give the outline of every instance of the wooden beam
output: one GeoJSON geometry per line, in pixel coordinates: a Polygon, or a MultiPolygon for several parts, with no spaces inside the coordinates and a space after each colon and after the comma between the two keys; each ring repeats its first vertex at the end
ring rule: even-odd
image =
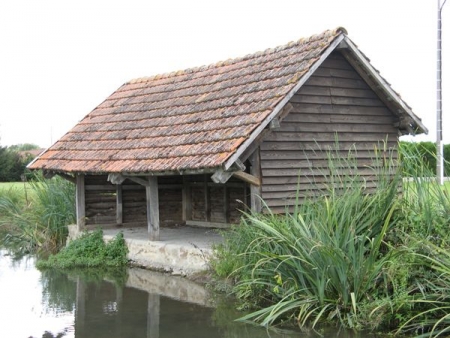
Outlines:
{"type": "Polygon", "coordinates": [[[192,219],[192,202],[191,187],[185,176],[183,176],[182,198],[182,218],[184,222],[185,222],[192,219]]]}
{"type": "Polygon", "coordinates": [[[205,221],[209,222],[211,218],[211,207],[210,190],[208,186],[207,176],[205,174],[204,179],[204,189],[205,207],[205,221]]]}
{"type": "Polygon", "coordinates": [[[225,171],[222,169],[218,169],[211,177],[212,181],[216,183],[222,183],[222,184],[226,183],[233,174],[233,172],[231,171],[225,171]]]}
{"type": "Polygon", "coordinates": [[[269,129],[273,130],[276,129],[280,128],[280,123],[279,119],[275,117],[270,123],[269,125],[269,129]]]}
{"type": "Polygon", "coordinates": [[[123,221],[123,202],[122,185],[118,184],[117,186],[116,184],[116,221],[117,225],[122,225],[123,221]]]}
{"type": "Polygon", "coordinates": [[[84,229],[85,225],[85,179],[85,175],[81,174],[77,174],[76,177],[76,209],[77,225],[77,229],[78,231],[82,231],[84,229]]]}
{"type": "Polygon", "coordinates": [[[139,177],[129,176],[124,176],[128,179],[143,186],[148,186],[148,181],[144,179],[139,177]]]}
{"type": "Polygon", "coordinates": [[[223,187],[223,197],[224,201],[223,205],[223,209],[225,221],[227,223],[231,222],[230,221],[230,208],[229,194],[229,190],[225,184],[223,187]]]}
{"type": "Polygon", "coordinates": [[[126,179],[122,174],[118,173],[110,173],[108,176],[107,181],[111,182],[113,184],[122,184],[125,179],[126,179]]]}
{"type": "MultiPolygon", "coordinates": [[[[261,184],[257,185],[252,184],[250,187],[250,205],[252,212],[257,212],[257,213],[261,212],[262,208],[262,201],[261,197],[262,195],[261,188],[261,184]]],[[[261,182],[261,167],[260,154],[260,150],[258,147],[250,157],[250,161],[251,165],[250,172],[252,176],[256,178],[261,182]]]]}
{"type": "Polygon", "coordinates": [[[57,173],[57,175],[75,184],[76,184],[76,178],[73,176],[63,173],[57,173]]]}
{"type": "Polygon", "coordinates": [[[238,178],[252,185],[258,186],[259,187],[261,185],[260,180],[259,178],[250,174],[246,173],[242,171],[238,171],[233,173],[233,176],[238,178]]]}
{"type": "Polygon", "coordinates": [[[157,177],[152,176],[148,178],[148,185],[146,185],[146,197],[147,215],[147,219],[149,240],[154,241],[159,240],[159,203],[158,186],[158,182],[157,177]]]}

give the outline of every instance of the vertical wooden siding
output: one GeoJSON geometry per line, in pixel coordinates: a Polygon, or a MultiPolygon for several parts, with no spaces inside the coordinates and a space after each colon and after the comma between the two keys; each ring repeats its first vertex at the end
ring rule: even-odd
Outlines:
{"type": "Polygon", "coordinates": [[[219,184],[212,182],[209,175],[198,175],[194,176],[185,176],[186,183],[189,187],[189,196],[191,203],[191,211],[188,217],[188,221],[211,223],[239,223],[242,215],[241,211],[243,211],[247,208],[249,196],[249,190],[246,183],[238,179],[232,177],[226,184],[219,184]]]}
{"type": "MultiPolygon", "coordinates": [[[[86,194],[86,225],[112,225],[116,223],[116,186],[107,181],[107,175],[87,175],[85,180],[86,194]]],[[[161,225],[165,225],[178,224],[182,222],[182,178],[177,176],[172,177],[159,177],[160,188],[159,191],[159,205],[160,221],[161,225]]],[[[147,222],[146,201],[146,194],[145,187],[129,180],[125,180],[122,185],[123,210],[122,215],[124,225],[140,225],[145,226],[147,222]]]]}
{"type": "Polygon", "coordinates": [[[346,158],[350,149],[354,149],[353,155],[358,162],[360,175],[372,175],[371,171],[364,166],[370,165],[374,157],[374,146],[387,141],[387,147],[395,148],[398,138],[398,129],[394,126],[398,119],[383,103],[339,52],[333,52],[289,102],[294,106],[292,110],[282,122],[280,128],[273,131],[262,142],[261,151],[262,197],[270,208],[276,212],[283,212],[286,206],[293,205],[298,189],[300,197],[310,194],[316,183],[323,184],[327,170],[327,150],[335,149],[337,140],[339,147],[339,154],[346,158]]]}

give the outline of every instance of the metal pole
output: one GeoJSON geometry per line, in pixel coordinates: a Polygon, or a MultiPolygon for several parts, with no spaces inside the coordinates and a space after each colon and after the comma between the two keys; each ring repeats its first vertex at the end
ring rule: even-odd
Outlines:
{"type": "Polygon", "coordinates": [[[441,15],[442,9],[446,1],[445,0],[441,6],[441,0],[438,0],[438,9],[437,16],[438,14],[437,31],[437,115],[436,142],[437,148],[436,169],[437,179],[439,184],[442,185],[444,184],[444,167],[442,134],[442,38],[442,28],[441,15]]]}

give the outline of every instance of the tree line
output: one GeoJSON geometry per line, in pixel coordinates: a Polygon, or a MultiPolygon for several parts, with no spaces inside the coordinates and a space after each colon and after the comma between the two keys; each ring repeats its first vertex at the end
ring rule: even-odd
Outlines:
{"type": "Polygon", "coordinates": [[[27,164],[33,160],[35,156],[29,151],[40,149],[40,147],[34,144],[17,144],[19,145],[5,146],[0,146],[0,182],[16,182],[21,181],[24,176],[23,175],[27,176],[29,174],[26,168],[27,164]]]}
{"type": "MultiPolygon", "coordinates": [[[[432,173],[436,174],[437,152],[436,143],[432,142],[409,142],[401,141],[402,145],[407,152],[405,153],[414,154],[419,154],[422,160],[422,164],[432,173]]],[[[449,178],[450,174],[450,144],[443,145],[444,165],[444,176],[449,178]]]]}

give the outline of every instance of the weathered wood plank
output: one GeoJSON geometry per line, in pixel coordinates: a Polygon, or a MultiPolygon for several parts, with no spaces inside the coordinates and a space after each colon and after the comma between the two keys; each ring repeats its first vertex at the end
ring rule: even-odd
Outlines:
{"type": "Polygon", "coordinates": [[[309,80],[304,84],[310,86],[321,86],[328,87],[356,89],[371,89],[363,79],[355,79],[337,78],[327,77],[311,76],[309,80]]]}
{"type": "Polygon", "coordinates": [[[152,176],[147,178],[148,182],[148,185],[146,185],[147,215],[148,234],[151,241],[155,241],[159,240],[159,229],[160,225],[159,214],[159,207],[158,184],[157,177],[152,176]]]}
{"type": "Polygon", "coordinates": [[[363,124],[376,125],[394,125],[398,120],[394,116],[372,115],[341,115],[324,113],[316,114],[296,112],[297,113],[293,113],[287,117],[281,127],[288,123],[318,123],[322,124],[329,123],[363,124]]]}
{"type": "MultiPolygon", "coordinates": [[[[266,169],[262,168],[262,175],[265,181],[265,177],[282,177],[289,176],[298,177],[299,175],[312,176],[312,175],[317,176],[325,176],[323,175],[329,176],[331,172],[328,168],[313,168],[297,169],[293,168],[279,169],[266,169]]],[[[343,175],[350,175],[356,173],[360,175],[369,175],[373,174],[373,170],[369,168],[357,168],[359,169],[354,171],[349,169],[337,169],[336,173],[343,175]]]]}
{"type": "MultiPolygon", "coordinates": [[[[250,187],[250,206],[252,211],[256,212],[260,212],[262,208],[261,191],[261,185],[255,185],[251,184],[250,187]]],[[[262,177],[261,172],[261,165],[260,150],[258,147],[250,157],[250,161],[251,165],[250,170],[251,175],[258,179],[260,182],[262,177]]]]}
{"type": "Polygon", "coordinates": [[[383,103],[380,99],[368,98],[341,97],[333,96],[304,95],[296,95],[291,98],[293,104],[296,103],[307,103],[311,104],[332,105],[330,104],[337,105],[361,106],[365,107],[367,106],[374,107],[384,107],[383,103]]]}
{"type": "Polygon", "coordinates": [[[353,70],[347,70],[328,68],[320,67],[315,71],[314,76],[321,77],[330,77],[339,78],[352,79],[356,79],[360,80],[361,79],[360,75],[353,70]]]}
{"type": "MultiPolygon", "coordinates": [[[[328,104],[329,105],[324,105],[312,103],[293,103],[293,108],[292,113],[317,114],[350,115],[377,115],[390,116],[394,115],[384,106],[370,107],[350,106],[342,105],[335,106],[328,104]]],[[[286,119],[288,122],[290,114],[286,119]]]]}
{"type": "MultiPolygon", "coordinates": [[[[263,186],[262,189],[263,194],[270,192],[294,192],[298,191],[321,190],[325,190],[330,187],[330,185],[326,177],[322,177],[321,182],[314,182],[294,184],[274,184],[270,185],[268,184],[263,186]]],[[[376,176],[364,176],[360,178],[366,179],[366,182],[364,182],[364,186],[369,187],[376,187],[378,183],[376,181],[376,176]]],[[[349,186],[352,184],[349,182],[345,183],[349,186]]],[[[344,186],[341,183],[340,187],[344,186]]]]}
{"type": "MultiPolygon", "coordinates": [[[[360,141],[357,143],[358,147],[356,149],[356,144],[354,140],[347,141],[339,138],[339,142],[331,140],[322,140],[319,144],[315,139],[307,140],[300,142],[282,141],[276,140],[263,142],[261,145],[261,151],[328,151],[334,151],[337,147],[341,150],[373,150],[375,145],[379,144],[381,147],[384,143],[384,137],[376,141],[371,140],[367,141],[360,141]]],[[[388,141],[385,145],[389,148],[395,147],[397,143],[396,144],[397,137],[393,138],[389,137],[388,141]]]]}
{"type": "MultiPolygon", "coordinates": [[[[270,160],[262,161],[261,166],[262,169],[285,169],[297,169],[320,168],[328,168],[329,160],[325,158],[321,159],[312,159],[290,160],[270,160]]],[[[359,158],[357,162],[358,166],[369,166],[374,164],[375,160],[370,158],[366,159],[359,158]]],[[[340,162],[334,160],[333,165],[338,168],[341,167],[346,168],[353,163],[349,160],[347,164],[345,160],[340,162]]]]}
{"type": "Polygon", "coordinates": [[[284,124],[282,128],[280,128],[279,132],[307,133],[311,132],[328,133],[332,133],[328,137],[333,137],[334,133],[374,133],[372,132],[378,133],[381,129],[385,134],[389,133],[393,134],[397,133],[398,129],[391,124],[377,124],[379,125],[356,123],[323,123],[313,122],[309,123],[303,122],[293,122],[284,124]]]}
{"type": "Polygon", "coordinates": [[[257,177],[253,175],[246,173],[242,171],[237,171],[239,172],[234,172],[233,175],[238,178],[249,184],[259,186],[261,185],[260,179],[257,177]]]}
{"type": "Polygon", "coordinates": [[[327,96],[349,97],[358,98],[367,98],[378,99],[377,95],[369,88],[368,89],[364,88],[363,89],[359,88],[355,89],[356,88],[342,88],[319,86],[309,86],[305,85],[298,91],[296,95],[327,96]]]}
{"type": "MultiPolygon", "coordinates": [[[[323,159],[327,157],[328,153],[327,151],[305,151],[307,150],[299,151],[290,150],[282,151],[277,151],[267,150],[261,152],[261,159],[268,160],[303,160],[307,159],[311,160],[318,159],[323,159]]],[[[332,156],[339,156],[342,158],[372,159],[378,156],[387,156],[393,159],[397,159],[398,155],[396,151],[392,151],[392,153],[386,152],[386,154],[380,152],[377,156],[373,150],[360,150],[356,151],[356,148],[353,148],[354,151],[345,150],[337,151],[332,151],[332,156]]]]}
{"type": "Polygon", "coordinates": [[[388,134],[382,130],[377,131],[365,132],[342,132],[335,135],[329,132],[304,132],[300,133],[288,132],[282,132],[282,131],[269,135],[267,139],[268,142],[278,141],[287,142],[296,142],[313,141],[317,142],[328,141],[334,137],[336,137],[339,143],[342,142],[368,142],[368,141],[376,143],[384,140],[389,137],[393,139],[396,135],[392,133],[388,134]]]}
{"type": "Polygon", "coordinates": [[[343,58],[342,59],[336,58],[328,58],[321,64],[320,68],[327,68],[345,70],[354,71],[353,67],[343,58]]]}

